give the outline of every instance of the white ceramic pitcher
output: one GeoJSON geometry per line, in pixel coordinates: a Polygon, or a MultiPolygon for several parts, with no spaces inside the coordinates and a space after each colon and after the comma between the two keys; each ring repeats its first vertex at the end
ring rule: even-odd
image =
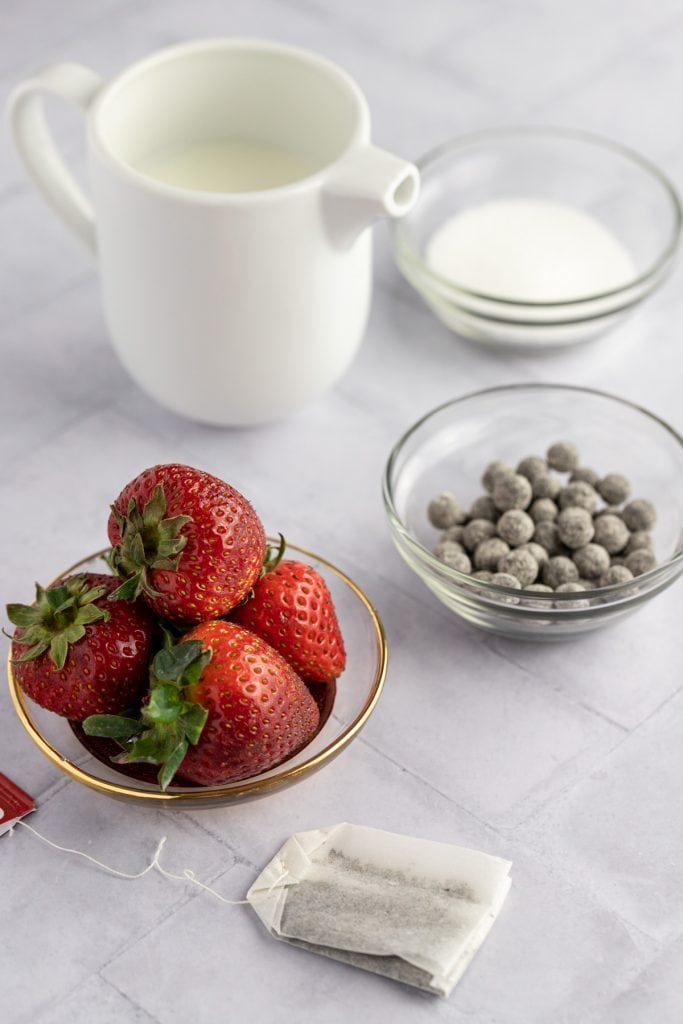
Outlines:
{"type": "Polygon", "coordinates": [[[250,424],[282,417],[323,392],[339,378],[353,358],[365,329],[371,289],[371,222],[384,215],[400,216],[410,210],[419,189],[416,167],[370,144],[369,107],[350,76],[323,58],[292,47],[264,41],[227,39],[187,43],[150,55],[106,84],[93,71],[74,63],[54,64],[18,86],[10,97],[9,110],[16,145],[34,181],[63,220],[94,251],[99,265],[106,321],[117,353],[135,381],[161,404],[187,417],[218,425],[250,424]],[[235,139],[271,144],[305,158],[311,173],[292,183],[258,191],[210,192],[163,183],[140,169],[150,155],[168,148],[235,139]],[[92,206],[66,168],[47,129],[41,102],[46,93],[74,102],[87,112],[89,176],[92,206]]]}

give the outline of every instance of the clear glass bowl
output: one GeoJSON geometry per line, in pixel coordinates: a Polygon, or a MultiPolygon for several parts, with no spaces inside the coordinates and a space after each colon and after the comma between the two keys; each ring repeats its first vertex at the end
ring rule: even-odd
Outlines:
{"type": "Polygon", "coordinates": [[[584,341],[611,328],[662,282],[670,269],[679,245],[682,220],[681,202],[673,185],[657,167],[625,147],[589,133],[548,127],[492,130],[450,141],[417,161],[421,176],[421,195],[410,213],[392,224],[396,262],[403,274],[445,324],[460,335],[487,344],[508,347],[552,347],[584,341]],[[435,231],[454,214],[487,201],[510,198],[551,200],[569,205],[601,221],[628,252],[635,268],[634,278],[623,287],[608,292],[591,294],[560,302],[520,302],[511,297],[474,292],[434,272],[426,263],[426,248],[435,231]]]}
{"type": "MultiPolygon", "coordinates": [[[[337,685],[324,694],[312,689],[321,709],[321,728],[308,745],[278,766],[249,779],[215,786],[177,785],[162,793],[155,780],[155,770],[145,765],[113,766],[109,760],[108,741],[98,741],[83,735],[77,725],[40,707],[25,697],[14,679],[11,666],[8,661],[8,676],[11,698],[20,720],[31,738],[50,761],[74,780],[103,794],[123,800],[176,807],[216,806],[263,796],[275,790],[292,784],[323,767],[353,740],[374,710],[381,694],[387,669],[387,648],[384,630],[377,614],[366,595],[347,575],[327,561],[304,549],[287,544],[286,557],[302,558],[321,573],[332,595],[347,653],[347,666],[337,685]]],[[[103,571],[101,552],[82,560],[59,576],[82,570],[103,571]]]]}
{"type": "Polygon", "coordinates": [[[510,637],[549,641],[563,640],[620,620],[670,585],[683,572],[683,438],[655,415],[624,400],[597,391],[561,385],[528,384],[495,388],[474,393],[436,408],[411,427],[396,444],[388,460],[383,481],[385,508],[392,536],[399,553],[430,590],[453,612],[483,630],[510,637]],[[480,481],[485,467],[497,458],[515,465],[528,454],[543,454],[552,443],[560,440],[573,441],[581,451],[583,465],[592,466],[598,473],[621,472],[631,481],[633,497],[649,498],[656,506],[658,518],[652,535],[659,564],[652,570],[625,583],[581,593],[577,609],[577,593],[534,593],[525,598],[520,591],[480,581],[443,564],[431,552],[440,534],[427,520],[426,509],[431,498],[444,490],[452,491],[465,508],[484,491],[480,481]]]}

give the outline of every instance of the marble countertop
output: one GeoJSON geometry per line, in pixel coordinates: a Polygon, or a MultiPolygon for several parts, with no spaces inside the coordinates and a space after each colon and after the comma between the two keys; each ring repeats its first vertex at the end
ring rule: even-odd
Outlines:
{"type": "MultiPolygon", "coordinates": [[[[673,1024],[680,1021],[683,971],[683,743],[683,680],[680,673],[681,587],[673,587],[623,624],[570,645],[543,647],[488,637],[450,616],[395,555],[384,521],[378,483],[391,443],[415,418],[439,402],[494,383],[551,380],[600,387],[640,402],[681,429],[682,268],[634,317],[598,343],[544,357],[486,352],[459,341],[439,325],[393,269],[386,229],[376,228],[376,288],[367,338],[351,370],[331,394],[287,422],[256,430],[218,431],[182,421],[148,402],[121,370],[104,332],[93,265],[46,208],[18,167],[5,132],[0,140],[0,231],[2,236],[0,418],[3,600],[30,600],[33,579],[45,580],[102,543],[102,512],[125,481],[154,461],[186,461],[225,477],[250,497],[267,525],[334,559],[368,590],[384,619],[391,648],[386,692],[364,732],[334,763],[293,788],[253,803],[192,813],[145,810],[101,798],[58,773],[33,746],[0,693],[0,768],[38,799],[31,823],[58,844],[77,847],[129,873],[141,870],[165,834],[167,870],[187,868],[229,898],[239,898],[290,833],[345,820],[481,849],[513,861],[511,894],[492,933],[451,997],[443,1001],[273,941],[249,908],[224,906],[202,892],[154,873],[127,883],[48,848],[23,829],[0,839],[1,1014],[6,1024],[211,1024],[229,1019],[263,1022],[448,1021],[457,1024],[673,1024]]],[[[317,0],[25,0],[3,4],[0,61],[2,93],[35,66],[71,57],[110,75],[147,51],[187,38],[232,34],[272,37],[319,51],[347,67],[367,93],[378,143],[412,157],[452,135],[492,125],[547,121],[599,131],[643,151],[683,186],[683,147],[679,98],[683,89],[683,8],[679,0],[579,0],[571,5],[532,0],[321,1],[317,0]]],[[[54,124],[71,158],[81,161],[82,122],[55,104],[54,124]]]]}

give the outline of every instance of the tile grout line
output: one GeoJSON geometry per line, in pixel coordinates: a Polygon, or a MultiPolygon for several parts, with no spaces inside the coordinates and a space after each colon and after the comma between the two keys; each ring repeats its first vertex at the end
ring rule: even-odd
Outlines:
{"type": "MultiPolygon", "coordinates": [[[[545,95],[543,101],[526,107],[532,112],[550,109],[565,97],[580,88],[591,85],[626,59],[642,51],[643,46],[654,40],[669,28],[673,28],[681,23],[681,15],[675,15],[663,19],[645,35],[632,39],[626,39],[602,60],[579,78],[571,78],[560,85],[553,91],[545,95]]],[[[432,54],[433,66],[458,85],[459,81],[451,77],[448,66],[442,62],[447,53],[438,51],[432,54]]],[[[495,101],[499,99],[500,93],[495,89],[477,87],[474,82],[475,88],[475,95],[495,101]]],[[[438,47],[449,46],[449,39],[439,42],[438,47]]]]}
{"type": "Polygon", "coordinates": [[[220,835],[207,828],[191,815],[190,811],[181,810],[177,813],[191,824],[220,845],[228,850],[234,859],[234,864],[239,864],[255,871],[258,871],[258,866],[243,854],[239,848],[236,848],[228,842],[220,835]]]}
{"type": "MultiPolygon", "coordinates": [[[[148,1014],[144,1008],[139,1006],[124,992],[100,975],[99,969],[96,968],[91,971],[83,978],[56,999],[50,1003],[47,1012],[51,1014],[66,1002],[91,980],[96,979],[105,986],[113,989],[127,1001],[134,1009],[146,1014],[152,1024],[162,1024],[157,1019],[148,1014]]],[[[38,1018],[31,1018],[30,1024],[39,1024],[45,1015],[41,1010],[38,1018]]]]}
{"type": "Polygon", "coordinates": [[[61,774],[40,793],[35,796],[36,810],[48,805],[54,797],[58,796],[62,792],[69,786],[72,780],[61,773],[61,774]]]}
{"type": "MultiPolygon", "coordinates": [[[[540,854],[527,837],[518,833],[518,829],[529,819],[524,819],[510,827],[498,826],[482,819],[469,809],[453,800],[449,795],[438,789],[430,782],[404,766],[376,747],[362,735],[359,740],[383,758],[413,778],[472,819],[478,824],[505,842],[517,844],[520,849],[540,860],[540,854]]],[[[616,919],[627,929],[631,929],[656,947],[656,956],[666,945],[636,925],[613,908],[604,904],[599,898],[599,894],[591,888],[583,888],[583,892],[595,906],[616,919]]],[[[553,868],[568,887],[573,890],[578,887],[578,882],[574,875],[563,868],[561,864],[553,861],[553,868]]],[[[530,817],[542,810],[540,806],[530,817]]],[[[552,797],[549,797],[542,806],[546,805],[552,797]]]]}
{"type": "Polygon", "coordinates": [[[149,1020],[151,1024],[163,1024],[160,1020],[149,1012],[146,1008],[137,1003],[131,996],[112,981],[104,977],[101,973],[101,968],[95,972],[100,981],[105,985],[110,987],[115,991],[136,1011],[143,1013],[149,1020]]]}
{"type": "MultiPolygon", "coordinates": [[[[188,887],[184,896],[180,897],[175,903],[169,904],[153,922],[146,929],[135,936],[131,943],[130,936],[97,968],[97,973],[104,971],[109,967],[127,951],[133,949],[152,934],[156,930],[177,913],[195,900],[208,895],[189,881],[184,884],[188,887]]],[[[233,871],[235,867],[240,865],[235,861],[230,867],[221,869],[209,875],[207,880],[202,880],[203,884],[213,887],[214,882],[233,871]]],[[[234,906],[227,909],[238,910],[239,906],[234,906]]],[[[244,895],[229,898],[243,899],[244,895]]]]}
{"type": "MultiPolygon", "coordinates": [[[[590,86],[606,72],[608,73],[625,59],[642,53],[644,47],[650,42],[655,42],[657,37],[680,25],[683,20],[680,14],[666,17],[643,36],[626,40],[622,46],[608,57],[601,67],[590,72],[581,82],[581,86],[590,86]]],[[[543,100],[543,108],[554,105],[568,94],[575,91],[579,83],[573,83],[560,89],[543,100]]]]}
{"type": "Polygon", "coordinates": [[[540,815],[547,807],[551,800],[559,803],[569,796],[572,790],[582,783],[594,772],[600,769],[601,764],[615,753],[634,734],[622,728],[614,738],[615,742],[604,749],[595,752],[595,758],[585,772],[576,775],[567,781],[566,785],[562,786],[556,791],[543,798],[539,804],[522,817],[511,828],[513,832],[526,825],[533,824],[534,819],[540,815]]]}
{"type": "MultiPolygon", "coordinates": [[[[618,1000],[625,996],[627,996],[635,990],[638,982],[651,968],[673,946],[679,941],[681,936],[680,935],[662,944],[653,957],[645,962],[638,964],[638,968],[633,970],[625,985],[618,990],[612,997],[609,1003],[602,1009],[606,1012],[611,1011],[618,1000]]],[[[635,929],[641,934],[643,934],[639,929],[635,929]]]]}
{"type": "Polygon", "coordinates": [[[153,5],[151,0],[119,0],[98,17],[91,18],[80,24],[77,30],[72,31],[50,42],[47,47],[48,54],[42,49],[38,64],[33,63],[21,68],[14,66],[0,68],[0,74],[3,79],[18,79],[29,76],[46,63],[57,60],[55,57],[50,58],[49,53],[53,53],[81,37],[97,26],[107,22],[112,18],[116,19],[129,9],[137,9],[153,5]]]}
{"type": "Polygon", "coordinates": [[[458,810],[474,820],[477,824],[494,833],[501,838],[507,838],[495,826],[479,817],[471,810],[455,801],[450,795],[440,790],[432,783],[396,760],[383,750],[367,739],[365,735],[358,736],[358,741],[372,750],[379,756],[445,800],[458,810]]]}
{"type": "Polygon", "coordinates": [[[577,701],[576,706],[581,708],[604,721],[608,724],[629,735],[631,734],[631,730],[629,728],[598,709],[591,706],[583,701],[577,701]]]}
{"type": "Polygon", "coordinates": [[[77,274],[48,295],[42,301],[5,318],[0,318],[0,332],[3,333],[14,328],[28,316],[47,311],[56,302],[76,291],[88,283],[96,281],[96,273],[93,267],[77,274]]]}
{"type": "Polygon", "coordinates": [[[669,703],[678,697],[683,691],[683,684],[666,697],[630,731],[630,735],[634,735],[669,703]]]}
{"type": "MultiPolygon", "coordinates": [[[[404,66],[415,67],[421,71],[431,73],[435,68],[438,73],[443,73],[460,88],[477,95],[476,84],[471,79],[454,75],[451,70],[443,67],[437,60],[433,60],[433,52],[438,50],[440,43],[435,43],[427,47],[421,54],[408,57],[398,48],[394,49],[383,45],[384,41],[383,35],[369,31],[364,27],[344,18],[332,16],[342,31],[346,33],[352,41],[381,54],[384,59],[391,60],[399,59],[404,66]]],[[[318,24],[322,21],[329,25],[331,10],[318,5],[314,0],[283,0],[287,5],[303,14],[312,17],[318,24]]],[[[463,29],[459,29],[458,40],[466,39],[484,27],[483,22],[473,21],[463,29]]]]}
{"type": "MultiPolygon", "coordinates": [[[[572,700],[569,694],[553,685],[551,692],[564,703],[571,707],[580,709],[593,716],[603,721],[620,732],[630,735],[631,731],[625,726],[604,713],[580,700],[572,700]]],[[[495,646],[486,644],[487,637],[482,637],[481,642],[487,651],[506,662],[512,664],[531,678],[545,684],[546,682],[543,676],[499,650],[495,646]]]]}
{"type": "MultiPolygon", "coordinates": [[[[86,421],[97,414],[115,409],[115,404],[118,396],[114,395],[107,399],[106,394],[108,390],[108,385],[104,384],[101,390],[92,393],[89,397],[89,401],[70,417],[64,421],[56,428],[50,431],[32,448],[31,455],[35,456],[51,445],[79,424],[79,422],[86,421]]],[[[23,460],[20,455],[5,462],[5,470],[11,470],[18,467],[23,460]]]]}
{"type": "Polygon", "coordinates": [[[526,815],[509,828],[510,834],[514,834],[524,826],[534,825],[534,819],[541,815],[551,800],[559,802],[570,796],[571,791],[595,771],[600,769],[601,764],[616,753],[630,738],[636,735],[639,729],[679,694],[683,692],[683,686],[667,697],[667,698],[632,730],[620,727],[623,731],[614,744],[597,754],[596,760],[592,766],[583,776],[579,776],[569,781],[555,793],[550,794],[526,815]]]}

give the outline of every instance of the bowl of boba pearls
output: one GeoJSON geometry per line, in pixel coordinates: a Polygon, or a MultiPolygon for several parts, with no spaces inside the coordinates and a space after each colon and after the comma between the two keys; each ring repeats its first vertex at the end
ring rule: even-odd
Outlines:
{"type": "Polygon", "coordinates": [[[455,614],[484,630],[511,637],[559,641],[621,620],[673,583],[683,571],[683,439],[669,424],[636,404],[600,391],[564,385],[524,384],[492,388],[455,399],[427,413],[400,438],[390,454],[383,480],[384,502],[391,534],[399,553],[430,590],[455,614]]]}

